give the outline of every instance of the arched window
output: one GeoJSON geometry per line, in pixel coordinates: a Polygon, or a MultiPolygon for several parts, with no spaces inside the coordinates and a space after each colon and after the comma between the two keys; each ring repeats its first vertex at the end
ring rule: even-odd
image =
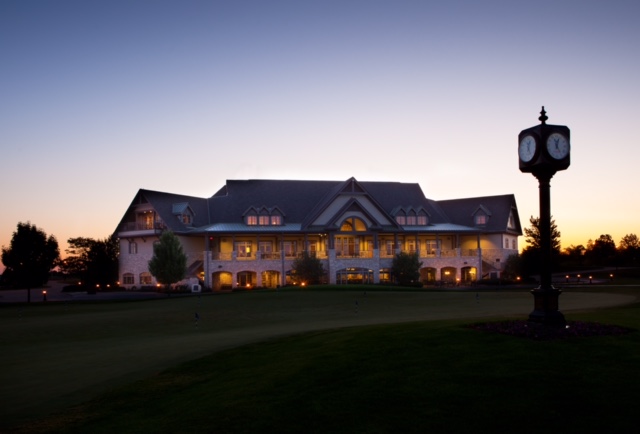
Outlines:
{"type": "Polygon", "coordinates": [[[361,219],[355,217],[351,217],[344,220],[341,226],[340,231],[345,232],[361,232],[367,230],[366,225],[361,219]]]}

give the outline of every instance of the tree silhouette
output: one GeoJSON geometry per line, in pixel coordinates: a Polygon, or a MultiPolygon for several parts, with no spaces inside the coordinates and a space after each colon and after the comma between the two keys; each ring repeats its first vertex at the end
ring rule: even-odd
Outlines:
{"type": "MultiPolygon", "coordinates": [[[[522,270],[525,275],[540,274],[541,253],[540,217],[536,218],[531,215],[530,220],[531,228],[524,228],[525,240],[528,246],[523,249],[522,254],[522,270]]],[[[552,269],[557,266],[561,246],[560,239],[560,233],[554,219],[551,218],[550,224],[551,246],[551,259],[552,269]]]]}
{"type": "Polygon", "coordinates": [[[304,252],[302,256],[297,258],[293,261],[292,268],[294,272],[294,279],[296,283],[315,284],[320,283],[324,274],[324,269],[320,260],[314,256],[310,256],[308,252],[304,252]]]}
{"type": "Polygon", "coordinates": [[[54,236],[47,236],[44,231],[28,223],[18,223],[16,230],[13,234],[9,248],[2,247],[2,261],[7,268],[4,274],[9,276],[10,281],[17,287],[27,289],[27,302],[31,301],[31,288],[42,286],[48,281],[50,272],[59,259],[59,249],[57,241],[54,236]]]}
{"type": "Polygon", "coordinates": [[[117,238],[113,235],[103,240],[95,240],[91,238],[79,237],[68,239],[69,249],[65,250],[68,256],[61,262],[60,269],[67,274],[75,276],[80,279],[84,285],[92,288],[98,285],[103,288],[107,285],[114,285],[118,279],[118,260],[119,244],[117,238]]]}
{"type": "Polygon", "coordinates": [[[420,281],[420,268],[422,264],[419,260],[418,253],[413,253],[399,252],[393,259],[391,272],[399,285],[406,286],[413,285],[420,281]]]}
{"type": "Polygon", "coordinates": [[[172,231],[165,231],[162,234],[158,243],[154,244],[153,249],[154,253],[151,259],[148,263],[149,271],[156,279],[160,283],[165,285],[168,291],[170,285],[182,280],[186,276],[187,257],[184,253],[179,240],[172,231]]]}

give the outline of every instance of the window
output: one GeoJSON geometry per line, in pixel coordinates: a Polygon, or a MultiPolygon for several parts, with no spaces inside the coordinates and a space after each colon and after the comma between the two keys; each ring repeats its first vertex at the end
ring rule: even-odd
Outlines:
{"type": "Polygon", "coordinates": [[[190,225],[192,222],[191,216],[187,214],[183,214],[182,216],[181,214],[181,220],[183,224],[190,225]]]}
{"type": "Polygon", "coordinates": [[[238,241],[240,242],[236,242],[236,249],[237,257],[240,258],[250,258],[252,249],[251,250],[252,245],[251,241],[238,241]]]}
{"type": "Polygon", "coordinates": [[[400,225],[406,225],[406,216],[404,215],[397,215],[396,218],[396,222],[400,225]]]}
{"type": "Polygon", "coordinates": [[[351,257],[355,256],[356,250],[356,245],[354,237],[336,237],[335,242],[335,248],[337,256],[346,256],[351,257]]]}
{"type": "Polygon", "coordinates": [[[264,225],[269,225],[270,220],[270,216],[266,215],[260,215],[259,218],[259,225],[266,226],[264,225]]]}
{"type": "Polygon", "coordinates": [[[411,215],[407,216],[407,225],[410,225],[415,226],[417,222],[417,217],[414,215],[411,215]]]}
{"type": "Polygon", "coordinates": [[[128,285],[132,285],[135,283],[134,280],[134,275],[131,273],[124,273],[123,276],[123,284],[128,285]]]}
{"type": "Polygon", "coordinates": [[[385,254],[388,256],[394,255],[395,253],[394,241],[392,240],[386,240],[385,243],[385,254]]]}
{"type": "Polygon", "coordinates": [[[507,239],[504,240],[505,248],[506,249],[510,248],[509,247],[509,240],[507,239]]]}
{"type": "Polygon", "coordinates": [[[268,241],[260,241],[259,244],[259,250],[261,254],[261,258],[264,259],[274,259],[273,250],[273,246],[272,242],[268,241]]]}
{"type": "Polygon", "coordinates": [[[148,272],[144,272],[139,275],[140,280],[140,284],[143,285],[151,285],[152,283],[152,277],[150,273],[148,272]]]}
{"type": "Polygon", "coordinates": [[[364,222],[358,218],[352,217],[344,220],[341,226],[340,231],[345,232],[366,231],[366,226],[364,222]]]}
{"type": "Polygon", "coordinates": [[[516,242],[516,241],[514,238],[512,241],[512,249],[515,250],[517,249],[516,242]]]}
{"type": "Polygon", "coordinates": [[[426,226],[428,223],[428,219],[426,215],[422,214],[421,214],[417,216],[417,225],[426,226]]]}
{"type": "Polygon", "coordinates": [[[297,245],[296,241],[284,241],[283,243],[283,247],[284,253],[286,257],[292,257],[296,255],[296,250],[297,245]]]}
{"type": "Polygon", "coordinates": [[[278,225],[278,226],[282,224],[282,217],[279,215],[272,215],[271,218],[271,225],[278,225]]]}
{"type": "Polygon", "coordinates": [[[487,219],[488,220],[486,215],[482,213],[478,213],[475,217],[475,224],[478,225],[484,225],[487,223],[487,219]]]}
{"type": "Polygon", "coordinates": [[[246,217],[246,221],[247,225],[257,225],[258,221],[257,216],[255,215],[249,215],[246,217]]]}
{"type": "Polygon", "coordinates": [[[138,252],[137,247],[137,243],[135,242],[130,242],[129,245],[129,254],[137,254],[138,252]]]}

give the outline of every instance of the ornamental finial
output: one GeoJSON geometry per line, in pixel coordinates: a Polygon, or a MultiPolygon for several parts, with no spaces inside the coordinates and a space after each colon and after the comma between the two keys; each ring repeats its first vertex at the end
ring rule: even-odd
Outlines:
{"type": "Polygon", "coordinates": [[[546,112],[543,105],[540,113],[541,115],[538,119],[540,120],[542,125],[544,125],[546,121],[549,118],[546,116],[546,112]]]}

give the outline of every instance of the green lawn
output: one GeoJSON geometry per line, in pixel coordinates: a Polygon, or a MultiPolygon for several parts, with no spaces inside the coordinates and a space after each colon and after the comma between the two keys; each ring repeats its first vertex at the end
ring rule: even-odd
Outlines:
{"type": "MultiPolygon", "coordinates": [[[[633,404],[640,391],[639,352],[640,334],[540,342],[474,331],[465,326],[473,321],[506,318],[526,318],[533,305],[529,292],[480,291],[478,300],[475,292],[358,291],[262,291],[128,303],[4,306],[0,309],[1,319],[0,430],[61,411],[38,425],[29,425],[26,431],[113,432],[397,432],[539,431],[545,426],[568,432],[624,431],[636,421],[633,404]],[[195,311],[201,318],[196,326],[195,311]]],[[[632,302],[635,298],[634,288],[608,288],[608,292],[567,292],[561,296],[561,307],[568,319],[588,319],[640,329],[640,305],[593,310],[597,306],[632,302]]]]}

